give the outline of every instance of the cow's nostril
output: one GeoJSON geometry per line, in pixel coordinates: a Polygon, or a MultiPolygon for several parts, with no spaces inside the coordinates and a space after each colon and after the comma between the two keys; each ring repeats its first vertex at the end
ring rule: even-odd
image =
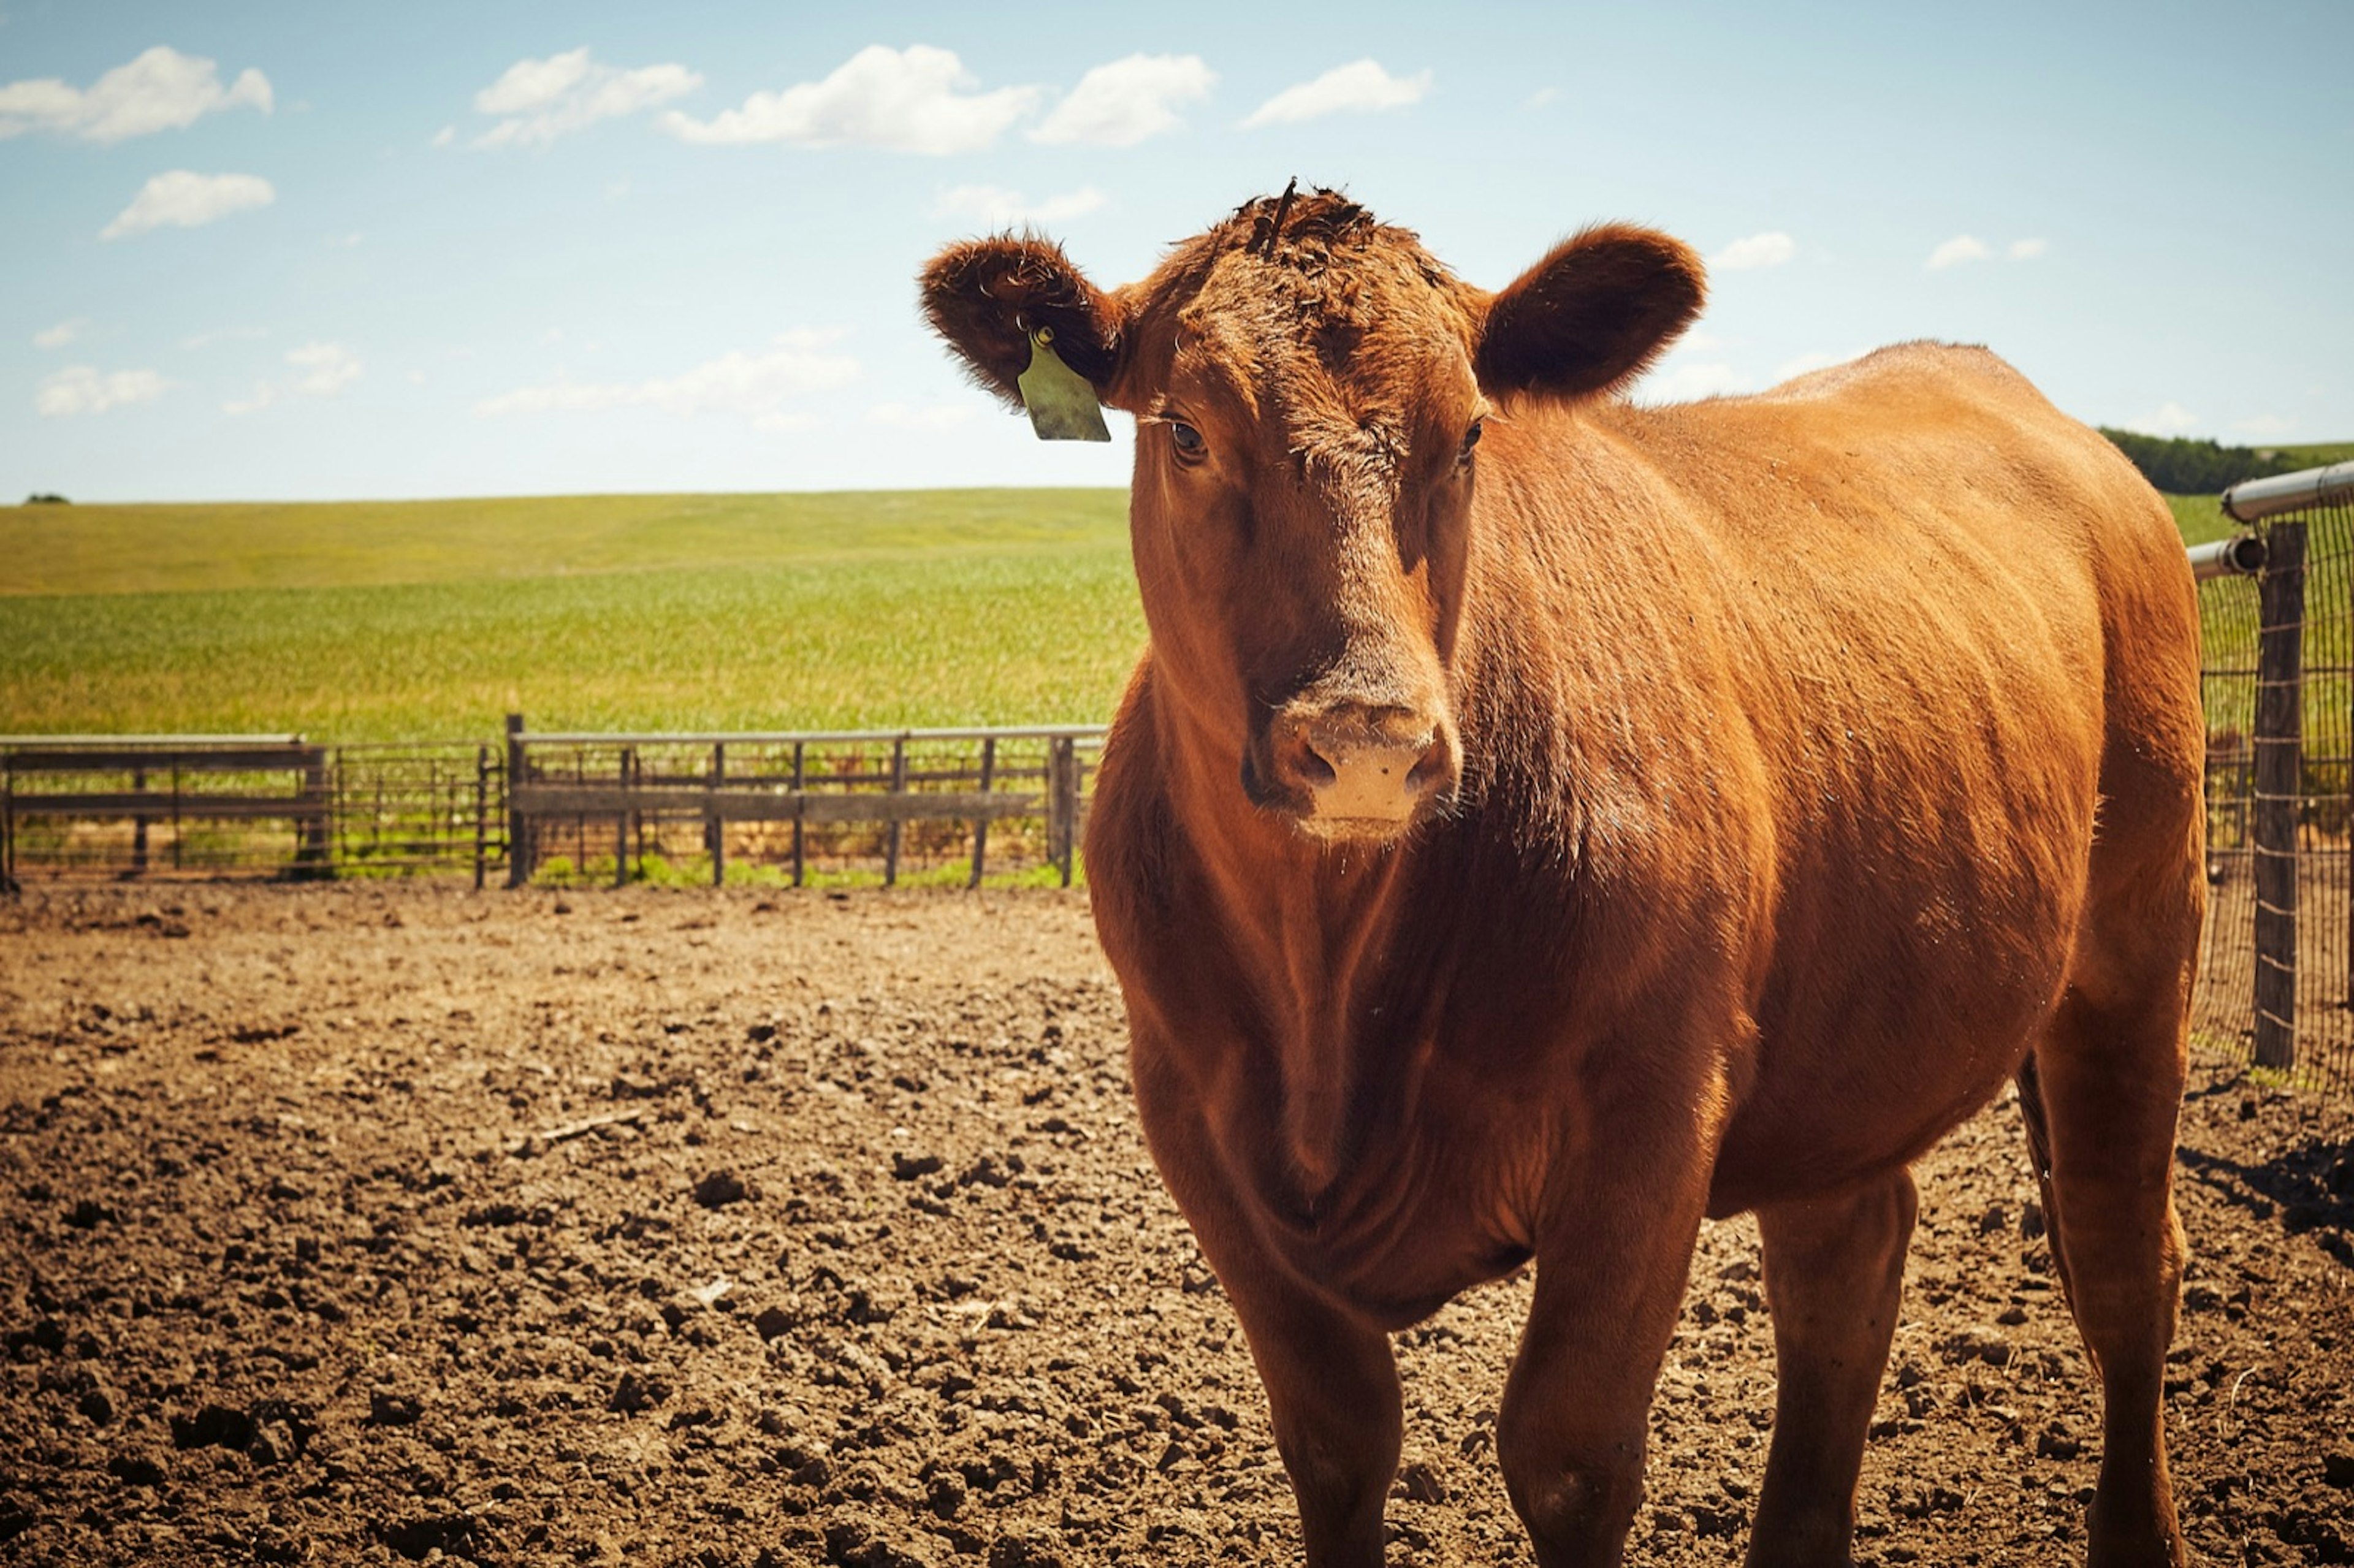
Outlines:
{"type": "Polygon", "coordinates": [[[1333,783],[1338,776],[1333,765],[1310,745],[1300,747],[1299,770],[1304,782],[1311,788],[1323,788],[1333,783]]]}

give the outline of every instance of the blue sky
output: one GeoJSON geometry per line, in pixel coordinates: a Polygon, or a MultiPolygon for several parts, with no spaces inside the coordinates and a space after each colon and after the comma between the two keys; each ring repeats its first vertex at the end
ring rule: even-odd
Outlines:
{"type": "Polygon", "coordinates": [[[2346,89],[2354,5],[1808,5],[1188,6],[427,4],[355,6],[0,0],[0,498],[54,489],[80,500],[303,498],[1124,482],[1128,421],[1108,449],[1042,444],[965,383],[916,317],[913,273],[946,240],[1032,217],[1106,285],[1147,270],[1162,247],[1291,176],[1344,187],[1478,282],[1499,288],[1564,233],[1601,217],[1655,223],[1712,260],[1711,312],[1642,390],[1650,398],[1744,390],[1889,341],[1925,336],[1988,343],[2084,419],[2259,444],[2354,438],[2354,93],[2346,89]]]}

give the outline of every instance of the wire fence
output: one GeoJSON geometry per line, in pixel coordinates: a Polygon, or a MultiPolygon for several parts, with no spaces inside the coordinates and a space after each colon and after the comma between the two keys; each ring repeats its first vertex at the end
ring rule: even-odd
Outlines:
{"type": "Polygon", "coordinates": [[[795,885],[1071,881],[1102,730],[1097,726],[704,736],[529,734],[515,720],[504,743],[316,746],[296,736],[0,736],[0,887],[42,881],[471,875],[476,885],[683,882],[795,885]]]}
{"type": "Polygon", "coordinates": [[[2201,1044],[2337,1094],[2354,1092],[2354,467],[2345,466],[2240,485],[2225,496],[2226,511],[2250,524],[2257,547],[2200,583],[2210,903],[2192,1028],[2201,1044]]]}

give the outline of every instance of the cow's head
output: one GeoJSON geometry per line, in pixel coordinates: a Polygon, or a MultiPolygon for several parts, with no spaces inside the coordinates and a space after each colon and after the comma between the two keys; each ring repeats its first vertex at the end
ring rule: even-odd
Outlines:
{"type": "Polygon", "coordinates": [[[1470,509],[1484,421],[1520,397],[1572,399],[1610,393],[1641,372],[1697,313],[1704,289],[1698,258],[1674,239],[1636,228],[1595,228],[1567,241],[1499,294],[1459,282],[1406,231],[1383,225],[1345,198],[1323,192],[1252,201],[1210,232],[1179,245],[1145,281],[1108,292],[1095,288],[1052,242],[1013,235],[950,247],[922,275],[926,313],[985,387],[1013,404],[1038,332],[1106,403],[1139,418],[1131,509],[1133,552],[1153,645],[1156,684],[1227,751],[1249,800],[1321,838],[1393,839],[1452,795],[1462,758],[1449,683],[1462,620],[1470,509]]]}

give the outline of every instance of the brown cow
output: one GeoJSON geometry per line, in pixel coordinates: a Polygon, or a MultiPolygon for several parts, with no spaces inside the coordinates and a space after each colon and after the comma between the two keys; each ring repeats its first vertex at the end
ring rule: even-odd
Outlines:
{"type": "Polygon", "coordinates": [[[2168,1183],[2202,885],[2198,630],[2190,577],[2166,508],[2116,452],[1984,350],[1910,344],[1749,397],[1645,410],[1615,397],[1698,313],[1702,269],[1681,243],[1630,227],[1586,230],[1496,295],[1458,281],[1411,235],[1322,192],[1246,205],[1129,288],[1098,291],[1049,242],[1011,236],[952,247],[923,276],[928,315],[987,386],[1010,397],[1039,330],[1106,402],[1138,417],[1130,528],[1150,641],[1107,745],[1086,851],[1098,927],[1129,1004],[1136,1093],[1155,1160],[1236,1308],[1262,1376],[1313,1565],[1378,1563],[1402,1418],[1388,1332],[1534,1257],[1534,1303],[1500,1405],[1499,1461],[1543,1564],[1617,1563],[1639,1498],[1649,1407],[1702,1217],[1757,1212],[1780,1374],[1774,1436],[1750,1540],[1751,1564],[1847,1562],[1861,1455],[1890,1344],[1916,1194],[1906,1166],[2017,1075],[2071,1309],[2104,1384],[2105,1449],[2089,1525],[2094,1564],[2180,1563],[2160,1399],[2183,1253],[2168,1183]]]}

